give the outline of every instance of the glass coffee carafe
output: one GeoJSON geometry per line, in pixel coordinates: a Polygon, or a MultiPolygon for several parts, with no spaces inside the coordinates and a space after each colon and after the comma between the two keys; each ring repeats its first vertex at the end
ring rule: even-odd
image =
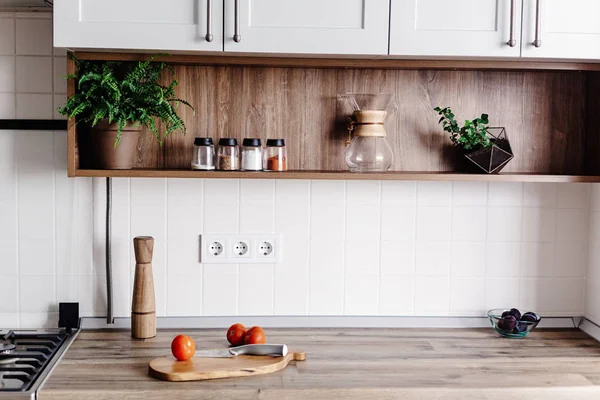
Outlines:
{"type": "Polygon", "coordinates": [[[390,169],[393,164],[393,152],[386,139],[385,123],[387,119],[396,112],[397,108],[393,94],[346,93],[338,96],[345,113],[352,113],[348,120],[348,130],[352,138],[346,150],[345,157],[346,164],[351,172],[363,172],[386,171],[390,169]]]}

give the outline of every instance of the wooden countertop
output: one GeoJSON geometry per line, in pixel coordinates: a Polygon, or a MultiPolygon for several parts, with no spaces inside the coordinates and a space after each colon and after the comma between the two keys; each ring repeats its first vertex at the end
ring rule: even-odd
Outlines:
{"type": "Polygon", "coordinates": [[[225,330],[160,331],[157,337],[149,340],[131,340],[129,331],[84,331],[79,336],[41,390],[38,399],[45,400],[73,398],[91,400],[152,399],[244,399],[293,399],[445,399],[457,400],[472,399],[503,400],[528,399],[600,399],[600,343],[578,330],[537,330],[524,340],[501,339],[490,329],[268,329],[270,343],[287,343],[292,350],[307,351],[307,359],[274,374],[212,381],[172,383],[159,381],[148,376],[148,362],[153,358],[170,354],[170,342],[177,333],[185,333],[195,338],[197,349],[225,347],[225,330]]]}

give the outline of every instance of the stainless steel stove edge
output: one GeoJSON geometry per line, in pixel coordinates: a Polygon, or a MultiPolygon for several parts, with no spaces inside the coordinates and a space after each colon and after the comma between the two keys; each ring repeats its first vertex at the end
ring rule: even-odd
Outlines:
{"type": "Polygon", "coordinates": [[[34,392],[35,397],[32,397],[32,399],[37,399],[37,394],[43,387],[47,379],[57,366],[79,334],[81,330],[77,329],[72,331],[70,335],[64,343],[58,350],[58,351],[53,358],[50,364],[42,373],[38,379],[38,380],[32,389],[34,392]]]}
{"type": "MultiPolygon", "coordinates": [[[[25,399],[37,400],[39,392],[52,372],[66,353],[66,352],[79,334],[80,330],[74,330],[59,348],[48,365],[47,366],[38,377],[36,381],[29,390],[22,392],[0,392],[0,400],[27,400],[25,399]]],[[[42,332],[57,332],[57,329],[43,329],[41,330],[35,330],[42,332]]],[[[18,329],[15,331],[23,331],[18,329]]]]}

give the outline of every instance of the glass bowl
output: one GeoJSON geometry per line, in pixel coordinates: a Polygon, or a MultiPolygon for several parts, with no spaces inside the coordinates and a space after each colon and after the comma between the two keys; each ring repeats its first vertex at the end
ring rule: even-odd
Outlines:
{"type": "Polygon", "coordinates": [[[521,332],[515,330],[507,331],[502,329],[498,327],[498,321],[502,318],[502,314],[510,309],[493,309],[489,310],[487,314],[492,326],[497,333],[504,337],[511,338],[524,338],[538,325],[542,318],[540,316],[537,321],[533,322],[527,321],[519,321],[518,323],[526,325],[526,329],[521,332]]]}

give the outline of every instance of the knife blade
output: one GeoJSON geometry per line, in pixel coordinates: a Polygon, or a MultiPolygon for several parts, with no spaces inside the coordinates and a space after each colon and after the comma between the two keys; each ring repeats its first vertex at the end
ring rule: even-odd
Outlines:
{"type": "Polygon", "coordinates": [[[287,355],[288,350],[286,345],[270,344],[255,344],[251,345],[245,345],[226,349],[204,350],[195,352],[195,357],[208,358],[228,358],[235,357],[239,355],[247,355],[268,356],[279,357],[287,355]]]}

